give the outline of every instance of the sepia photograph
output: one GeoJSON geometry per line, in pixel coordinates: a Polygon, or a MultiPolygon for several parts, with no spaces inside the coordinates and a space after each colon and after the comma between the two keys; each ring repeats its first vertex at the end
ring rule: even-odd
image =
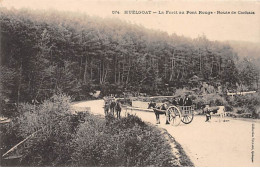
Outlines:
{"type": "Polygon", "coordinates": [[[260,14],[260,0],[77,0],[0,0],[0,158],[0,167],[158,167],[260,167],[260,14]]]}

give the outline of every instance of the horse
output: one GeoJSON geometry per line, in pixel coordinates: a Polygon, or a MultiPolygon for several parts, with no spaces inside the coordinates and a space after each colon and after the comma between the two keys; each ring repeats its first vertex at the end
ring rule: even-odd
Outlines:
{"type": "MultiPolygon", "coordinates": [[[[156,117],[156,124],[160,124],[160,115],[165,115],[166,116],[167,105],[165,103],[159,107],[153,109],[156,117]]],[[[166,124],[169,124],[169,121],[167,117],[166,120],[166,124]]]]}
{"type": "Polygon", "coordinates": [[[115,106],[116,114],[117,114],[117,118],[119,118],[120,120],[121,109],[122,111],[121,104],[119,101],[117,101],[115,106]]]}

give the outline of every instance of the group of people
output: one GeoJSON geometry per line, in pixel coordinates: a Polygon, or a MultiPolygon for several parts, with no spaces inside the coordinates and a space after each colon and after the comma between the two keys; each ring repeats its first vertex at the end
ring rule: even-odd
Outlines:
{"type": "Polygon", "coordinates": [[[188,96],[190,95],[185,95],[185,96],[184,100],[181,96],[179,99],[176,99],[174,96],[172,103],[173,105],[178,106],[176,105],[183,106],[191,106],[193,104],[192,99],[188,96]]]}
{"type": "Polygon", "coordinates": [[[122,117],[120,116],[122,108],[120,101],[113,99],[111,100],[105,100],[104,111],[106,116],[107,115],[110,113],[111,113],[113,116],[116,111],[117,118],[118,118],[122,117]],[[110,109],[110,112],[109,111],[110,109]]]}
{"type": "MultiPolygon", "coordinates": [[[[180,106],[192,106],[193,103],[191,97],[190,99],[189,95],[186,95],[184,99],[181,97],[177,99],[178,98],[174,97],[171,103],[172,105],[177,106],[177,105],[180,106]]],[[[161,110],[166,110],[166,107],[164,107],[168,104],[166,103],[170,103],[170,101],[166,100],[168,101],[164,101],[164,103],[160,106],[161,110]]],[[[156,108],[156,103],[154,102],[150,102],[148,105],[148,109],[152,108],[156,108]]]]}

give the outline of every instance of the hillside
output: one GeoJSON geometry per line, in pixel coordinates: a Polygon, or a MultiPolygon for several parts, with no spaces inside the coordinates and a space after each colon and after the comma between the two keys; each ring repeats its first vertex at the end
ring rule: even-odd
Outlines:
{"type": "Polygon", "coordinates": [[[199,86],[202,81],[217,87],[221,84],[224,89],[235,89],[239,83],[254,89],[259,78],[257,71],[250,69],[251,65],[247,63],[245,69],[239,70],[236,65],[237,55],[231,47],[225,43],[210,41],[204,36],[193,39],[147,29],[141,26],[130,24],[123,21],[111,19],[104,19],[71,13],[51,11],[45,11],[11,10],[1,9],[1,15],[0,19],[1,25],[1,96],[2,100],[8,100],[16,102],[37,100],[41,101],[59,92],[64,92],[70,95],[76,100],[82,100],[90,97],[89,93],[100,89],[102,95],[113,94],[121,94],[125,91],[136,93],[142,92],[154,95],[170,95],[177,89],[185,87],[189,89],[199,86]],[[198,76],[200,81],[194,84],[193,77],[198,76]],[[250,76],[247,75],[250,70],[250,76]]]}

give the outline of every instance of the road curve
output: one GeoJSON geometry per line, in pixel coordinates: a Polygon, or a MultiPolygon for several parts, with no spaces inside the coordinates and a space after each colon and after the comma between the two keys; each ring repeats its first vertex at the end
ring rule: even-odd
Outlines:
{"type": "MultiPolygon", "coordinates": [[[[159,126],[166,129],[182,146],[187,154],[193,162],[195,166],[202,167],[241,167],[260,166],[260,121],[258,120],[247,121],[243,120],[227,118],[228,122],[220,122],[216,116],[212,118],[211,122],[205,122],[205,118],[202,116],[195,116],[191,124],[181,124],[176,127],[169,125],[165,125],[165,117],[161,115],[161,124],[159,126]]],[[[90,107],[93,114],[104,114],[103,106],[105,102],[102,100],[94,100],[90,101],[84,101],[73,105],[73,107],[90,107]]],[[[154,114],[150,112],[136,111],[128,111],[131,114],[135,114],[143,120],[154,124],[156,123],[154,114]]],[[[124,109],[121,114],[124,116],[126,112],[124,109]]]]}

